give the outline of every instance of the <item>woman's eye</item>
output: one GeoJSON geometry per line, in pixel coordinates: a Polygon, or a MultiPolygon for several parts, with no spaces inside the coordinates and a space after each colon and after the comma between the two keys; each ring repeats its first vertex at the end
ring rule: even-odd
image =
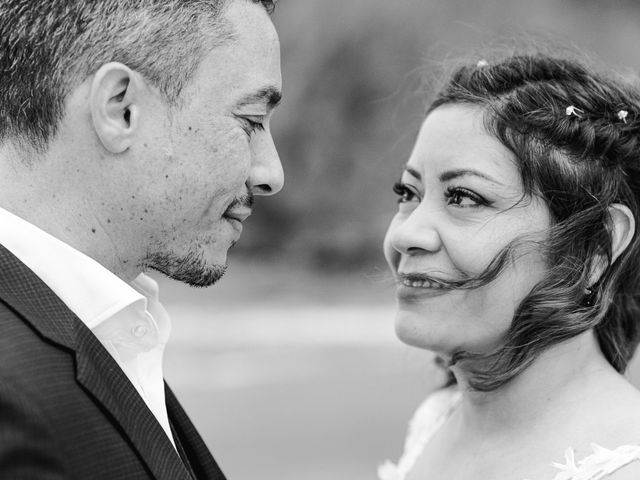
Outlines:
{"type": "Polygon", "coordinates": [[[488,202],[480,196],[473,192],[464,188],[456,187],[448,187],[445,193],[445,197],[448,205],[452,205],[458,207],[476,207],[489,204],[488,202]]]}
{"type": "Polygon", "coordinates": [[[398,203],[406,203],[418,200],[417,194],[413,191],[405,184],[399,181],[394,184],[393,189],[394,193],[395,193],[399,196],[398,203]]]}

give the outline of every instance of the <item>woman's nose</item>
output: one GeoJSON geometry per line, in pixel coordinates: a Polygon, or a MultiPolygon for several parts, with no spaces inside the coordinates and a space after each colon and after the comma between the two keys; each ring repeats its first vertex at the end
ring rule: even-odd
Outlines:
{"type": "Polygon", "coordinates": [[[433,218],[435,214],[424,208],[417,207],[411,214],[404,218],[396,219],[394,226],[393,222],[390,233],[390,241],[392,248],[402,255],[416,255],[428,253],[434,253],[440,250],[442,246],[442,241],[440,235],[433,218]]]}

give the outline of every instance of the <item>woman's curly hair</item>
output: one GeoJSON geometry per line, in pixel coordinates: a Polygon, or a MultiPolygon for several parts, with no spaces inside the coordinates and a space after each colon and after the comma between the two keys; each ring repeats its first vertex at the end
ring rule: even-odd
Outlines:
{"type": "MultiPolygon", "coordinates": [[[[476,390],[489,391],[497,389],[526,369],[539,354],[547,348],[593,328],[606,359],[618,372],[624,371],[640,340],[640,236],[636,230],[630,244],[618,259],[612,264],[609,206],[615,203],[627,205],[636,219],[640,219],[640,92],[637,86],[608,74],[600,74],[577,61],[543,54],[509,56],[498,61],[461,66],[453,74],[428,108],[427,113],[445,105],[458,104],[476,106],[484,111],[484,128],[514,154],[527,196],[536,195],[545,201],[553,220],[548,239],[543,246],[550,266],[545,277],[520,304],[499,348],[488,354],[456,352],[451,363],[463,362],[471,372],[470,386],[476,390]],[[595,286],[590,285],[590,274],[599,258],[609,264],[595,286]]],[[[517,248],[510,244],[468,288],[489,282],[496,277],[517,248]]]]}

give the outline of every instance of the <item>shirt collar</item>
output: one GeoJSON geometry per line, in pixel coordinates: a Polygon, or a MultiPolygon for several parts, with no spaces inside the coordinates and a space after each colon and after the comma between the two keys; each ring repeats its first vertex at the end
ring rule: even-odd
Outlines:
{"type": "Polygon", "coordinates": [[[143,273],[129,285],[96,261],[30,223],[0,207],[0,243],[12,253],[46,283],[59,298],[92,330],[109,318],[126,308],[130,307],[143,312],[147,310],[147,296],[157,299],[157,284],[143,273]]]}

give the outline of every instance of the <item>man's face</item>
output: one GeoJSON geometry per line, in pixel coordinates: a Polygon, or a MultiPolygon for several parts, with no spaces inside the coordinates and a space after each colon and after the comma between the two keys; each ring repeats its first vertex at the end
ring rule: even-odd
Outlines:
{"type": "Polygon", "coordinates": [[[128,200],[131,204],[130,223],[140,221],[140,233],[147,250],[140,262],[140,267],[155,269],[175,279],[197,286],[208,286],[221,277],[225,269],[228,249],[238,240],[242,230],[242,221],[250,214],[253,195],[270,195],[278,192],[283,184],[282,167],[271,136],[269,123],[272,110],[279,100],[281,87],[279,40],[269,17],[261,6],[248,1],[234,1],[225,13],[234,31],[234,37],[214,49],[206,56],[180,97],[185,101],[178,110],[162,116],[162,120],[148,127],[148,139],[132,154],[145,159],[148,180],[140,197],[128,200]]]}

